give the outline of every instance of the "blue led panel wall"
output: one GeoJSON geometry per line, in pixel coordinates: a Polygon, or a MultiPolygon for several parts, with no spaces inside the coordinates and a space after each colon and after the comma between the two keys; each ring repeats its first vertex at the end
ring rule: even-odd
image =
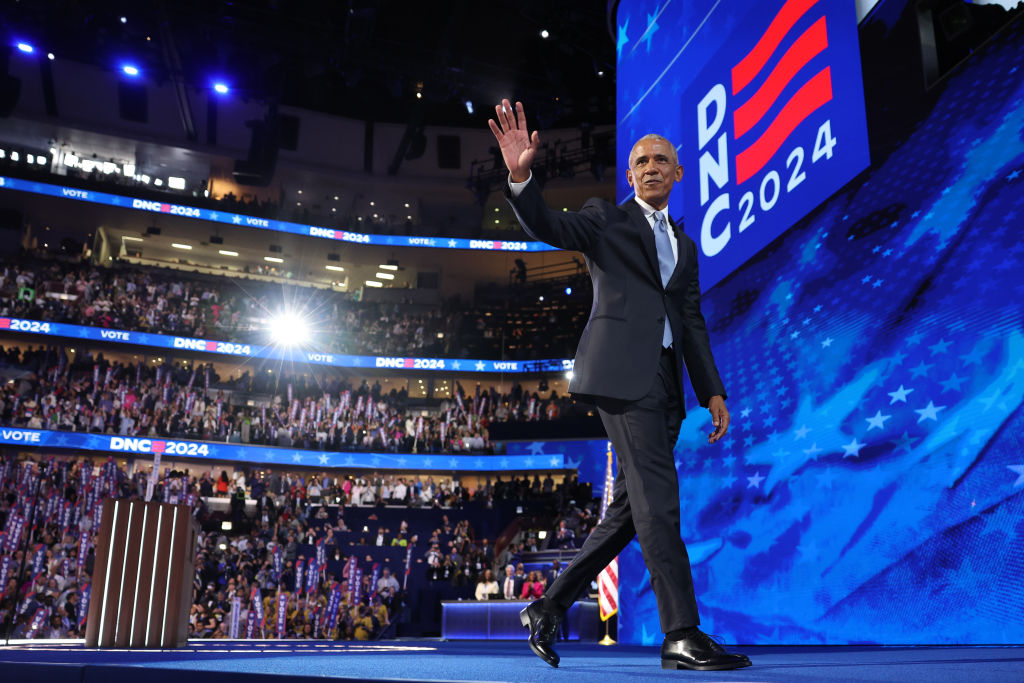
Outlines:
{"type": "MultiPolygon", "coordinates": [[[[702,304],[733,419],[727,439],[708,447],[709,413],[691,403],[675,453],[680,484],[682,534],[688,545],[704,630],[736,643],[1020,643],[1024,632],[1024,287],[1024,67],[1024,22],[1016,20],[949,76],[935,95],[935,105],[893,150],[708,292],[702,304]]],[[[660,643],[656,605],[639,549],[632,543],[620,558],[621,642],[660,643]]],[[[643,12],[630,15],[630,50],[643,30],[643,12]]]]}
{"type": "MultiPolygon", "coordinates": [[[[865,168],[869,162],[855,7],[849,0],[776,0],[753,2],[683,3],[623,2],[619,9],[618,118],[618,168],[627,169],[629,149],[638,137],[648,132],[663,134],[675,143],[685,174],[669,208],[673,217],[685,219],[687,233],[697,242],[701,256],[701,280],[705,289],[712,287],[865,168]],[[695,4],[705,11],[696,28],[690,29],[695,4]]],[[[623,178],[618,193],[623,199],[631,194],[623,178]]]]}

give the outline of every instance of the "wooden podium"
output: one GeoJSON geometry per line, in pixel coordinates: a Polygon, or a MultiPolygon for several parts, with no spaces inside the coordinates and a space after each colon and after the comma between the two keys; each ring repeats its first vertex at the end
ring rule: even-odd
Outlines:
{"type": "Polygon", "coordinates": [[[89,648],[166,648],[184,647],[187,642],[190,609],[193,595],[194,567],[198,526],[188,505],[108,499],[103,504],[96,545],[91,597],[84,643],[89,648]]]}

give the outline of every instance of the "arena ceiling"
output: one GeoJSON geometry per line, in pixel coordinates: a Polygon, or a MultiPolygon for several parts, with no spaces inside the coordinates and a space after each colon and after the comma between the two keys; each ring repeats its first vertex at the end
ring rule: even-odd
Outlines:
{"type": "Polygon", "coordinates": [[[415,119],[434,125],[480,126],[499,97],[510,96],[534,102],[532,111],[543,128],[612,123],[614,108],[614,43],[608,31],[607,12],[615,3],[596,0],[492,2],[477,3],[466,0],[427,3],[398,0],[245,0],[184,0],[145,2],[118,0],[5,0],[3,13],[10,40],[27,40],[60,59],[71,59],[116,69],[127,60],[137,63],[147,78],[209,88],[215,78],[228,82],[235,95],[351,117],[402,123],[415,119]]]}

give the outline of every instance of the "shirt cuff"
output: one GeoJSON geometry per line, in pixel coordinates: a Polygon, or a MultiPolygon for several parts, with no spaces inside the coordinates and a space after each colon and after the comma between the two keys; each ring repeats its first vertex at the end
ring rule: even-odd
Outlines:
{"type": "Polygon", "coordinates": [[[532,169],[526,181],[520,182],[514,182],[511,178],[511,173],[509,176],[509,185],[511,193],[514,198],[518,197],[522,192],[527,184],[532,180],[532,169]]]}

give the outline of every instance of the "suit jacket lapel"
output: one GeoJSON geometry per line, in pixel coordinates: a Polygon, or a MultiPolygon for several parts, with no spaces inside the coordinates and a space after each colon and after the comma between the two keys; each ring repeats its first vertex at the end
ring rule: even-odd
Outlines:
{"type": "Polygon", "coordinates": [[[643,210],[635,200],[630,199],[622,206],[630,216],[632,224],[639,234],[644,250],[657,282],[661,282],[660,268],[658,263],[657,250],[652,229],[647,219],[643,214],[643,210]]]}

